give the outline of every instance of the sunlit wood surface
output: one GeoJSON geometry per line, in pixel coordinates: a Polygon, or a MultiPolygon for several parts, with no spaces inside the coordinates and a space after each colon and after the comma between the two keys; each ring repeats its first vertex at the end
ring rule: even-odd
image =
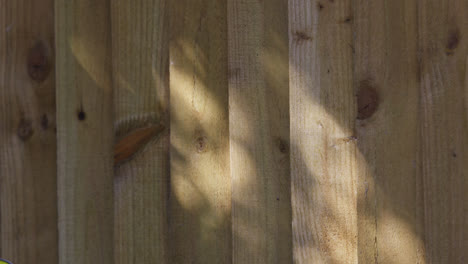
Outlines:
{"type": "Polygon", "coordinates": [[[468,1],[460,0],[153,0],[0,0],[0,257],[16,263],[186,264],[250,263],[468,263],[468,1]]]}

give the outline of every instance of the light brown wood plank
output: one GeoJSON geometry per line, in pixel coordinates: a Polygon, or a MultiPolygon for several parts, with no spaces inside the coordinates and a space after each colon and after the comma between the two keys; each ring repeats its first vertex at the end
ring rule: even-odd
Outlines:
{"type": "Polygon", "coordinates": [[[424,263],[423,238],[421,231],[422,224],[422,186],[417,176],[419,158],[417,144],[419,137],[418,128],[419,80],[418,57],[417,1],[359,1],[354,2],[354,9],[355,61],[354,65],[355,83],[355,91],[357,98],[357,111],[356,134],[359,150],[359,154],[363,156],[363,169],[358,178],[358,241],[359,263],[424,263]]]}
{"type": "Polygon", "coordinates": [[[356,179],[362,168],[362,161],[357,150],[354,128],[356,116],[356,108],[352,70],[353,47],[352,22],[353,18],[351,1],[342,1],[322,0],[318,1],[292,0],[289,4],[290,112],[291,118],[291,163],[293,254],[295,263],[357,263],[357,226],[356,179]]]}
{"type": "Polygon", "coordinates": [[[56,0],[55,5],[56,18],[57,78],[58,177],[59,247],[59,262],[69,264],[80,263],[97,263],[114,264],[113,244],[113,145],[114,141],[113,124],[113,104],[111,54],[110,1],[74,0],[56,0]]]}
{"type": "Polygon", "coordinates": [[[465,263],[468,259],[467,251],[468,245],[468,178],[467,174],[468,168],[468,120],[467,116],[468,76],[467,70],[468,48],[468,2],[461,0],[439,1],[419,1],[418,10],[418,22],[420,61],[420,107],[419,138],[421,166],[420,174],[422,179],[424,203],[424,226],[426,263],[465,263]]]}
{"type": "Polygon", "coordinates": [[[52,0],[28,1],[2,1],[0,3],[0,257],[11,260],[15,263],[58,263],[57,223],[55,104],[54,43],[54,6],[52,0]]]}
{"type": "Polygon", "coordinates": [[[170,78],[170,150],[171,188],[169,212],[169,235],[170,263],[231,263],[231,182],[229,170],[229,152],[227,64],[227,36],[226,1],[210,0],[175,0],[170,3],[171,7],[170,78]]]}
{"type": "Polygon", "coordinates": [[[289,158],[289,101],[287,11],[287,1],[280,0],[270,1],[242,0],[228,0],[229,56],[229,104],[232,189],[233,259],[233,263],[292,263],[291,236],[290,166],[289,158]]]}
{"type": "Polygon", "coordinates": [[[169,100],[168,81],[168,42],[166,16],[168,6],[165,0],[116,0],[111,2],[112,14],[112,39],[114,98],[114,106],[115,112],[114,129],[117,135],[117,139],[114,150],[115,174],[114,190],[115,194],[115,263],[125,264],[130,263],[167,263],[167,249],[166,245],[167,219],[166,213],[168,201],[167,184],[169,173],[169,141],[168,104],[169,100]]]}

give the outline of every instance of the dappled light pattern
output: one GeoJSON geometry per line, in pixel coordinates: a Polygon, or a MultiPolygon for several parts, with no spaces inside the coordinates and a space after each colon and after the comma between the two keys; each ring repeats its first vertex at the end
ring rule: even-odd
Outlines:
{"type": "MultiPolygon", "coordinates": [[[[390,4],[383,1],[313,1],[289,0],[290,41],[291,151],[294,258],[297,263],[323,262],[330,263],[430,263],[451,260],[456,262],[462,259],[460,230],[463,213],[460,184],[463,178],[459,173],[463,158],[449,147],[455,140],[461,146],[456,149],[466,149],[466,137],[462,137],[462,126],[456,125],[447,114],[463,104],[458,98],[444,110],[440,108],[461,88],[452,82],[453,73],[448,70],[452,64],[447,63],[448,67],[431,68],[429,63],[423,66],[419,54],[443,54],[444,46],[437,40],[425,40],[430,35],[425,28],[436,26],[431,23],[417,24],[418,6],[415,1],[395,1],[390,4]],[[452,128],[449,137],[437,137],[447,132],[434,122],[439,119],[452,128]],[[425,33],[424,38],[418,38],[418,24],[425,33]],[[451,196],[438,191],[443,188],[454,192],[451,196]],[[451,206],[441,206],[442,200],[451,206]],[[382,12],[382,16],[376,16],[375,11],[382,12]],[[426,75],[421,75],[421,70],[426,71],[426,75]]],[[[453,55],[451,42],[456,31],[449,31],[449,56],[453,55]]],[[[458,13],[443,6],[439,8],[447,13],[458,13]]],[[[432,12],[433,4],[427,4],[424,12],[432,12]]],[[[466,65],[463,58],[458,65],[466,65]]]]}
{"type": "Polygon", "coordinates": [[[468,1],[462,0],[107,0],[0,0],[0,256],[15,263],[198,264],[419,263],[467,263],[468,226],[468,136],[468,1]]]}
{"type": "Polygon", "coordinates": [[[228,1],[229,61],[229,90],[230,150],[232,185],[232,207],[233,263],[292,263],[290,183],[288,66],[287,3],[283,1],[268,1],[242,0],[240,1],[228,1]]]}
{"type": "MultiPolygon", "coordinates": [[[[320,10],[311,2],[298,0],[290,2],[290,43],[290,57],[291,143],[292,193],[294,260],[298,263],[357,263],[357,223],[356,180],[361,170],[367,167],[360,157],[354,132],[355,106],[353,93],[351,63],[351,52],[346,41],[351,38],[351,29],[345,25],[331,24],[329,20],[335,17],[333,13],[328,16],[319,16],[320,10]],[[328,40],[329,46],[323,45],[328,40]]],[[[350,7],[347,2],[336,3],[337,13],[350,7]]]]}
{"type": "Polygon", "coordinates": [[[227,57],[226,6],[223,1],[195,0],[197,1],[171,1],[170,5],[175,15],[171,17],[170,68],[170,127],[171,133],[170,166],[170,198],[168,211],[169,245],[171,249],[168,263],[227,263],[231,261],[231,189],[229,167],[228,109],[227,102],[228,89],[227,82],[227,57]]]}

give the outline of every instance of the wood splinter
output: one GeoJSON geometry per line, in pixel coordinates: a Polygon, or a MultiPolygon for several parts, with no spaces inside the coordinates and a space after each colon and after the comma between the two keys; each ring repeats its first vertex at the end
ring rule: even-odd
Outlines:
{"type": "Polygon", "coordinates": [[[149,142],[155,137],[160,134],[165,129],[165,125],[160,124],[138,129],[130,133],[124,137],[119,140],[115,145],[114,150],[114,165],[119,165],[124,162],[128,160],[132,157],[149,142]]]}

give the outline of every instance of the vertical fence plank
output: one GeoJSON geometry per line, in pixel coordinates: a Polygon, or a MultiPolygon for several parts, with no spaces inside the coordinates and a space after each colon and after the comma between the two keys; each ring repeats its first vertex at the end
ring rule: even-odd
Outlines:
{"type": "Polygon", "coordinates": [[[427,263],[465,263],[468,259],[467,253],[468,225],[468,204],[467,200],[468,180],[468,139],[467,98],[468,26],[468,2],[461,0],[439,1],[419,1],[418,12],[420,63],[420,132],[420,141],[421,174],[424,191],[424,228],[427,263]]]}
{"type": "Polygon", "coordinates": [[[361,162],[357,155],[356,140],[354,129],[356,114],[353,86],[352,65],[353,38],[352,33],[352,10],[351,1],[291,0],[289,4],[290,86],[292,201],[293,254],[295,263],[357,263],[356,177],[361,168],[361,162]]]}
{"type": "Polygon", "coordinates": [[[169,142],[168,103],[169,99],[168,82],[168,44],[166,16],[167,5],[165,0],[116,0],[111,2],[112,14],[112,39],[114,99],[115,116],[114,129],[117,135],[117,141],[115,149],[115,180],[114,184],[115,214],[115,263],[167,263],[166,232],[167,189],[166,187],[169,175],[169,142]]]}
{"type": "Polygon", "coordinates": [[[59,247],[59,262],[71,264],[78,263],[113,263],[113,173],[112,165],[113,133],[113,99],[111,73],[110,10],[109,1],[77,0],[56,0],[56,8],[57,86],[58,167],[59,247]]]}
{"type": "Polygon", "coordinates": [[[232,191],[233,251],[233,263],[292,263],[291,238],[291,220],[289,142],[289,101],[287,11],[287,1],[278,0],[272,1],[240,0],[242,1],[228,0],[229,60],[229,102],[232,191]]]}
{"type": "Polygon", "coordinates": [[[57,239],[56,159],[55,108],[54,40],[54,6],[52,0],[28,1],[20,0],[16,1],[0,1],[0,257],[8,259],[16,263],[58,263],[57,239]]]}
{"type": "Polygon", "coordinates": [[[359,150],[364,159],[366,169],[358,177],[358,229],[359,263],[424,263],[423,242],[420,231],[422,217],[419,208],[423,205],[420,196],[422,187],[416,176],[418,160],[417,143],[419,136],[418,131],[419,75],[417,52],[417,1],[371,1],[360,0],[354,1],[355,67],[355,90],[357,98],[357,112],[356,134],[359,150]]]}
{"type": "Polygon", "coordinates": [[[231,191],[229,165],[227,58],[227,47],[226,6],[225,1],[211,0],[173,0],[171,4],[170,81],[170,138],[171,188],[169,214],[169,233],[170,263],[229,263],[231,259],[231,191]]]}

